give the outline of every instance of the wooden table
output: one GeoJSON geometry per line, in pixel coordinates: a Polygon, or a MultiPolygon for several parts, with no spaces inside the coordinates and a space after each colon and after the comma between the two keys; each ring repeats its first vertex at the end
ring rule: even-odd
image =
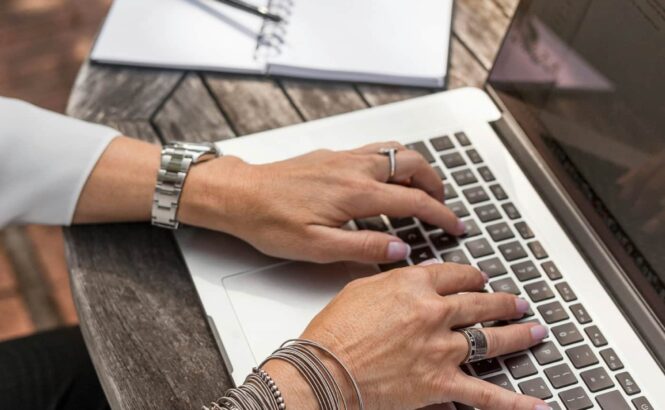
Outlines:
{"type": "MultiPolygon", "coordinates": [[[[116,409],[169,408],[197,408],[221,395],[231,382],[207,324],[193,284],[171,233],[145,223],[71,227],[66,231],[67,249],[73,292],[86,342],[110,404],[116,409]]],[[[112,67],[87,63],[82,67],[70,98],[68,112],[72,116],[113,126],[127,135],[156,143],[172,140],[211,141],[230,138],[422,95],[432,90],[340,83],[329,83],[179,71],[112,67]]],[[[482,86],[517,0],[457,0],[452,41],[449,87],[482,86]]]]}

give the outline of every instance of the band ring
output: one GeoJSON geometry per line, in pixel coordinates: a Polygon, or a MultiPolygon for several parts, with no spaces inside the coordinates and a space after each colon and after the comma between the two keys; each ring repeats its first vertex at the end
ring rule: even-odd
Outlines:
{"type": "Polygon", "coordinates": [[[379,150],[379,154],[386,155],[389,159],[389,179],[391,179],[395,176],[396,172],[397,165],[396,160],[396,155],[398,151],[396,148],[382,148],[379,150]]]}
{"type": "Polygon", "coordinates": [[[464,336],[468,343],[468,351],[463,363],[468,363],[475,362],[486,359],[487,355],[488,347],[486,336],[482,330],[475,328],[465,328],[456,330],[464,336]]]}

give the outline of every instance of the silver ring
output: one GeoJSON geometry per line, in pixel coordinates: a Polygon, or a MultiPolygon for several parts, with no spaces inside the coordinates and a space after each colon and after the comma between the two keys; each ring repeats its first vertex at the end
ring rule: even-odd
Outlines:
{"type": "Polygon", "coordinates": [[[395,176],[397,164],[396,163],[396,153],[399,151],[395,148],[382,148],[379,150],[379,154],[386,155],[389,159],[389,179],[391,179],[395,176]]]}
{"type": "Polygon", "coordinates": [[[475,328],[466,328],[457,330],[459,332],[464,336],[468,343],[469,348],[465,359],[462,363],[469,363],[484,360],[487,356],[488,346],[486,336],[482,330],[475,328]]]}

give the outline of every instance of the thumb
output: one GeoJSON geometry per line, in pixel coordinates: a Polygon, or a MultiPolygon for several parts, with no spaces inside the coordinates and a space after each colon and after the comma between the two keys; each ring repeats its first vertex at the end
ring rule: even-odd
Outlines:
{"type": "Polygon", "coordinates": [[[321,253],[325,256],[326,262],[343,260],[359,262],[380,263],[386,263],[400,261],[406,259],[411,251],[410,246],[399,238],[386,233],[367,230],[351,231],[331,227],[317,226],[314,233],[315,239],[324,248],[321,253]]]}

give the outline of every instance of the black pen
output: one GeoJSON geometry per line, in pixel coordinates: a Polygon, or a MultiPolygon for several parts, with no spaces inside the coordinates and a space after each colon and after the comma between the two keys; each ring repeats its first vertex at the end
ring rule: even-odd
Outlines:
{"type": "Polygon", "coordinates": [[[282,18],[276,14],[270,12],[267,7],[259,6],[254,5],[241,0],[216,0],[216,1],[247,12],[276,22],[281,22],[282,18]]]}

